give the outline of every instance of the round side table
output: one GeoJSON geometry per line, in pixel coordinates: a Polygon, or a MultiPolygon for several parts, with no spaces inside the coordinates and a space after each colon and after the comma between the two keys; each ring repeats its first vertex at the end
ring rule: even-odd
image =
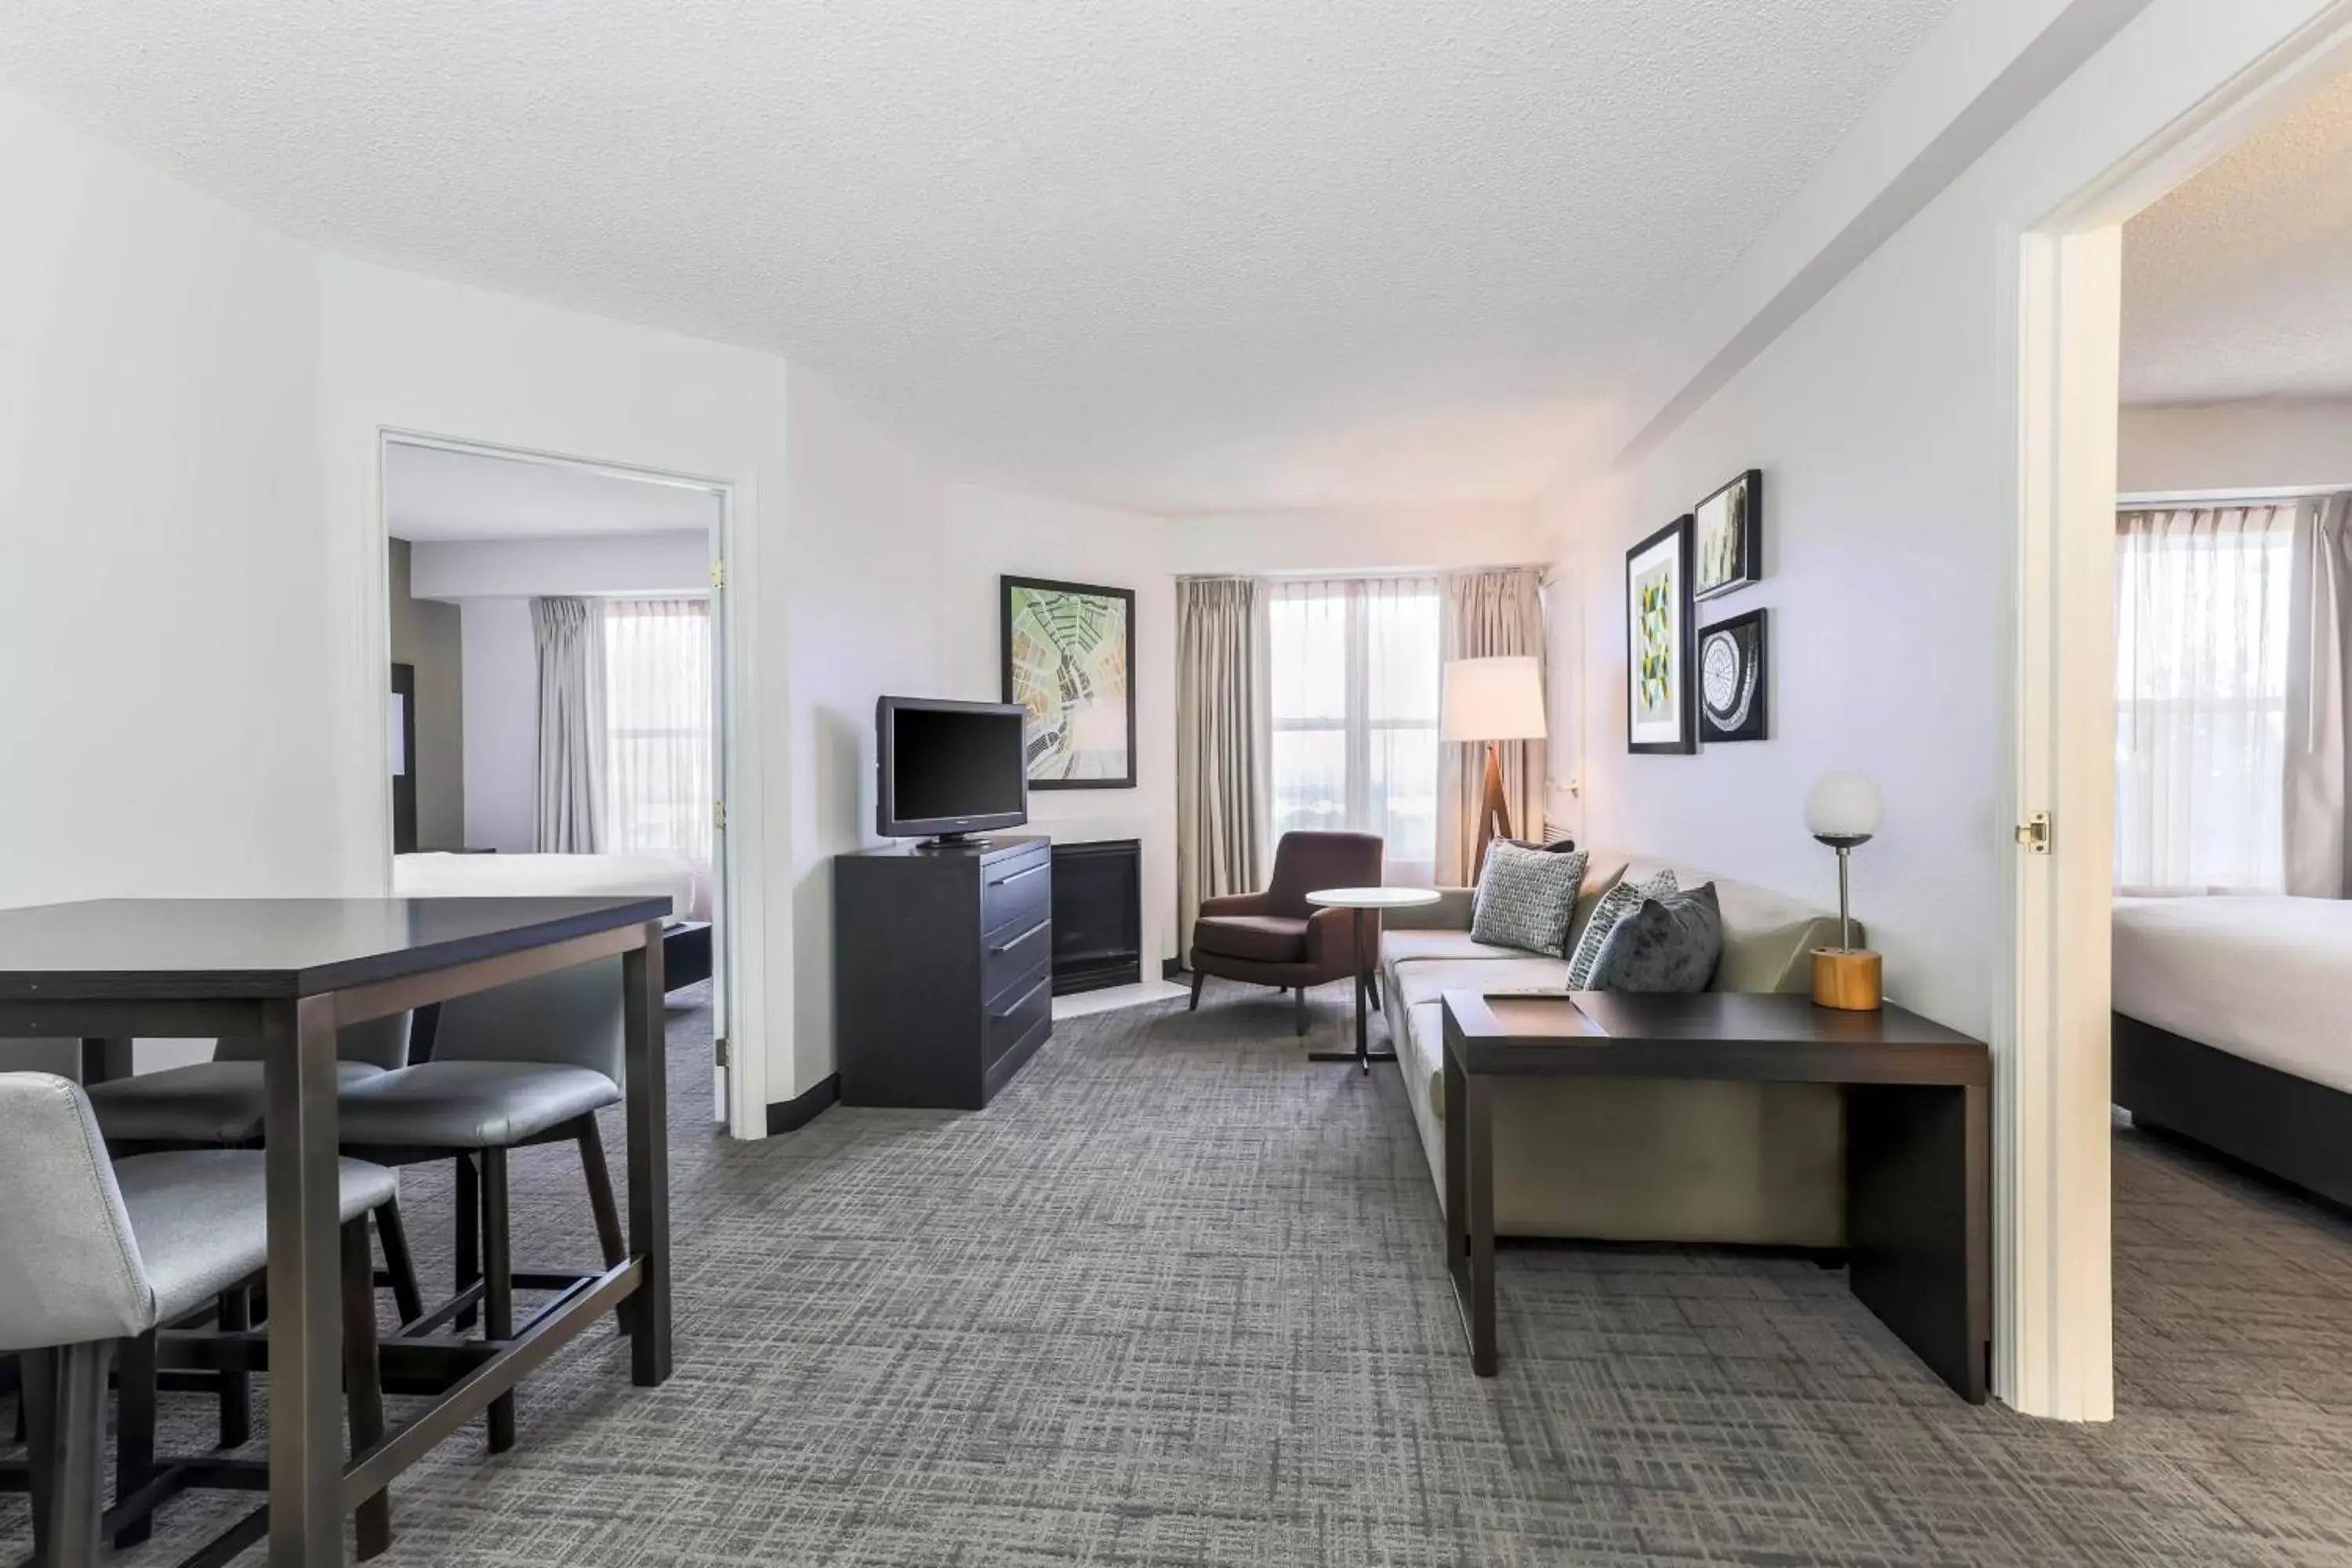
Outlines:
{"type": "Polygon", "coordinates": [[[1354,1052],[1309,1052],[1310,1061],[1354,1061],[1368,1075],[1372,1060],[1396,1060],[1393,1052],[1371,1053],[1368,1041],[1368,993],[1372,967],[1377,962],[1377,945],[1369,941],[1369,915],[1391,910],[1428,906],[1440,901],[1441,895],[1436,889],[1399,887],[1357,887],[1312,891],[1306,894],[1307,902],[1320,907],[1353,910],[1353,933],[1356,953],[1355,999],[1356,1006],[1356,1040],[1354,1052]]]}

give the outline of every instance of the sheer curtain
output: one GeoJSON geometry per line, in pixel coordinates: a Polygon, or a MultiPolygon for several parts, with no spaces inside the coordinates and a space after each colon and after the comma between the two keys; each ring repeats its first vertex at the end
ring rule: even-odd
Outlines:
{"type": "Polygon", "coordinates": [[[606,600],[604,610],[606,690],[605,850],[615,853],[661,855],[683,858],[694,868],[696,893],[694,917],[708,918],[713,847],[714,754],[711,630],[707,601],[698,598],[606,600]]]}
{"type": "Polygon", "coordinates": [[[1439,788],[1438,704],[1444,595],[1434,577],[1269,582],[1265,588],[1270,737],[1271,831],[1276,836],[1294,829],[1351,829],[1379,833],[1384,837],[1386,875],[1393,883],[1428,885],[1435,881],[1439,788]]]}
{"type": "Polygon", "coordinates": [[[2121,890],[2160,892],[2279,891],[2284,879],[2282,819],[2285,784],[2285,724],[2294,508],[2252,506],[2128,511],[2119,514],[2116,599],[2117,738],[2115,877],[2121,890]]]}

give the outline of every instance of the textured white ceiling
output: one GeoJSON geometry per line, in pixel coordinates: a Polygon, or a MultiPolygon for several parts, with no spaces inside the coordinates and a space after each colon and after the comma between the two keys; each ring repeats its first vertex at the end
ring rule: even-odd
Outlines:
{"type": "Polygon", "coordinates": [[[538,462],[395,442],[386,448],[384,479],[387,533],[412,542],[474,541],[540,537],[570,538],[689,530],[707,534],[719,518],[717,494],[705,489],[613,474],[572,465],[538,462]]]}
{"type": "Polygon", "coordinates": [[[2122,396],[2130,404],[2206,402],[2275,395],[2352,395],[2352,76],[2326,89],[2294,116],[2234,150],[2125,226],[2122,396]]]}
{"type": "Polygon", "coordinates": [[[1685,311],[1786,201],[1952,0],[12,0],[0,9],[0,72],[71,117],[284,228],[374,258],[795,356],[964,473],[1134,507],[1190,510],[1532,495],[1628,343],[1685,311]]]}

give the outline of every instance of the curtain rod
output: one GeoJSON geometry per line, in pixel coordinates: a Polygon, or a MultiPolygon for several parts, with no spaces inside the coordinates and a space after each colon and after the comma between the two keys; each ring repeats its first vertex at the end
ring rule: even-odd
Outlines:
{"type": "Polygon", "coordinates": [[[1529,570],[1540,573],[1549,570],[1545,563],[1504,563],[1452,568],[1423,567],[1370,569],[1310,569],[1253,573],[1177,573],[1177,581],[1368,581],[1424,577],[1447,577],[1472,573],[1529,570]]]}
{"type": "Polygon", "coordinates": [[[2272,504],[2291,500],[2322,498],[2352,492],[2344,486],[2302,486],[2220,489],[2151,491],[2119,494],[2116,501],[2117,510],[2136,510],[2161,507],[2224,507],[2235,504],[2272,504]]]}

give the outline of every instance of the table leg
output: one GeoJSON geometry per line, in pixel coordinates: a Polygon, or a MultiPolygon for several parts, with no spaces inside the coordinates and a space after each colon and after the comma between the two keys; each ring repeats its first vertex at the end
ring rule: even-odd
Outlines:
{"type": "Polygon", "coordinates": [[[672,1367],[667,1191],[664,952],[658,922],[646,925],[645,945],[624,955],[626,1151],[629,1249],[643,1266],[643,1279],[635,1300],[631,1348],[633,1382],[641,1386],[657,1385],[668,1379],[672,1367]]]}
{"type": "Polygon", "coordinates": [[[80,1038],[80,1079],[85,1088],[130,1077],[132,1072],[132,1040],[129,1038],[85,1037],[80,1038]]]}
{"type": "Polygon", "coordinates": [[[317,996],[270,1005],[265,1016],[265,1164],[268,1203],[269,1400],[268,1563],[275,1568],[317,1568],[341,1561],[342,1425],[341,1257],[333,1009],[331,997],[317,996]]]}
{"type": "Polygon", "coordinates": [[[1853,1085],[1846,1089],[1846,1173],[1850,1284],[1855,1295],[1958,1393],[1974,1404],[1987,1398],[1990,1339],[1989,1090],[1979,1086],[1853,1085]]]}
{"type": "Polygon", "coordinates": [[[1368,941],[1367,908],[1352,907],[1351,935],[1354,961],[1355,1043],[1353,1051],[1309,1051],[1308,1059],[1315,1062],[1334,1061],[1354,1062],[1367,1075],[1372,1062],[1397,1060],[1393,1051],[1373,1051],[1369,1047],[1368,1005],[1375,945],[1368,941]]]}

